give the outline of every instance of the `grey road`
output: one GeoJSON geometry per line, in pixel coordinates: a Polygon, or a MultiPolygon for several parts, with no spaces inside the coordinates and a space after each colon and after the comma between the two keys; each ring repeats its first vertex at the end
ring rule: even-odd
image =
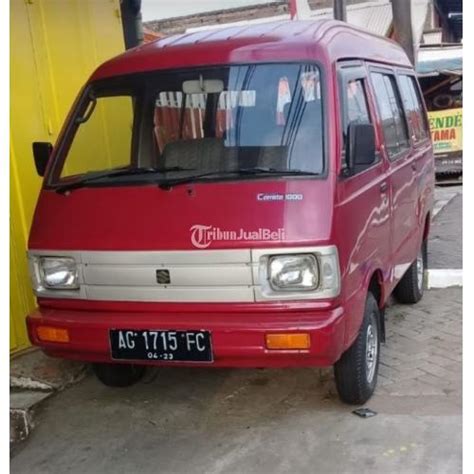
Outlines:
{"type": "Polygon", "coordinates": [[[461,473],[461,288],[428,291],[422,302],[415,306],[393,306],[388,309],[387,343],[383,348],[379,386],[376,394],[367,405],[378,413],[375,417],[363,419],[351,414],[352,408],[338,402],[330,370],[303,369],[271,370],[159,369],[149,373],[145,381],[128,389],[112,389],[102,386],[91,376],[45,402],[32,435],[14,454],[11,464],[11,473],[81,473],[306,473],[461,473]]]}

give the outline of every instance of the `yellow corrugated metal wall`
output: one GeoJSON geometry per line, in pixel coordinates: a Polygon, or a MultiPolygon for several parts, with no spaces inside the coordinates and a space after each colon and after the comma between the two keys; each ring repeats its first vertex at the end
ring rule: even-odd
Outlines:
{"type": "Polygon", "coordinates": [[[32,141],[55,141],[62,123],[78,91],[96,66],[105,60],[123,51],[124,47],[119,0],[11,0],[10,27],[11,115],[10,192],[10,348],[13,353],[29,346],[25,324],[25,316],[36,304],[30,287],[26,256],[27,239],[41,180],[36,174],[31,149],[32,141]]]}

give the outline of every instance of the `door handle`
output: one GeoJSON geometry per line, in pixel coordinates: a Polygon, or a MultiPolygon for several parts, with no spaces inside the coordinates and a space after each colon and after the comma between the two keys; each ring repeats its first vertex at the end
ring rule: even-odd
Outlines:
{"type": "Polygon", "coordinates": [[[387,182],[382,182],[380,185],[380,191],[381,193],[385,193],[387,190],[388,189],[387,182]]]}

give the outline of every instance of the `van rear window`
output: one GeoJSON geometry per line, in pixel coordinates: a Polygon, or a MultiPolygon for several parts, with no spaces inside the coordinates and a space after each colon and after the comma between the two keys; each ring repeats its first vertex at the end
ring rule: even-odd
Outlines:
{"type": "Polygon", "coordinates": [[[414,77],[405,75],[399,75],[400,90],[404,105],[407,118],[411,131],[415,143],[428,137],[428,132],[427,125],[421,101],[414,77]]]}
{"type": "Polygon", "coordinates": [[[406,123],[397,86],[393,75],[380,73],[371,73],[371,78],[375,94],[377,106],[382,124],[385,144],[389,157],[392,158],[409,147],[408,134],[406,123]]]}

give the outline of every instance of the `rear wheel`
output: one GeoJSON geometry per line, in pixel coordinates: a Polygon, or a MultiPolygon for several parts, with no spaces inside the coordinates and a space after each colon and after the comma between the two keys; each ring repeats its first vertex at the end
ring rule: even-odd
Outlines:
{"type": "Polygon", "coordinates": [[[403,304],[414,304],[421,300],[424,292],[424,276],[427,260],[427,244],[424,240],[414,262],[410,266],[394,290],[394,295],[399,302],[403,304]]]}
{"type": "Polygon", "coordinates": [[[346,351],[335,365],[334,370],[337,389],[340,399],[346,403],[353,404],[363,404],[371,397],[375,389],[377,381],[380,347],[380,332],[379,328],[380,320],[380,310],[373,294],[368,292],[363,319],[359,334],[350,348],[346,351]]]}
{"type": "Polygon", "coordinates": [[[93,367],[94,372],[97,377],[104,385],[112,387],[126,387],[132,385],[140,380],[145,372],[146,368],[147,367],[133,364],[99,364],[94,364],[93,367]]]}

